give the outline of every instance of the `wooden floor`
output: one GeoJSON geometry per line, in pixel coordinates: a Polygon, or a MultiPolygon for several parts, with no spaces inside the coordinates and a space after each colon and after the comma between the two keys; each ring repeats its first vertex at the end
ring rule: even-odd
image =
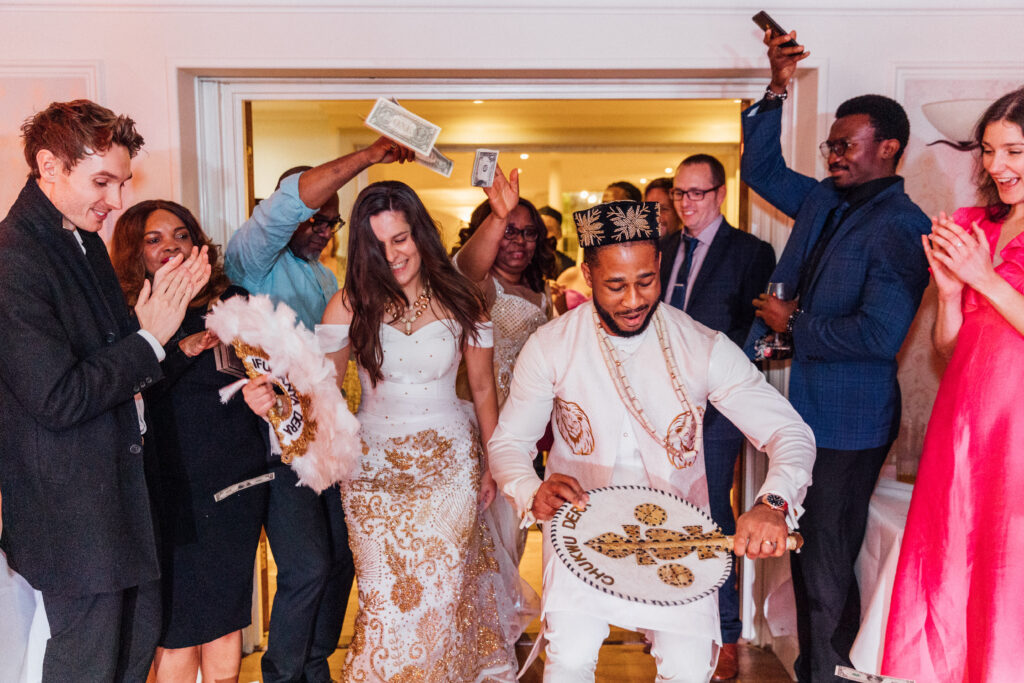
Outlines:
{"type": "MultiPolygon", "coordinates": [[[[644,653],[644,639],[639,633],[613,628],[600,653],[596,679],[598,683],[605,683],[654,680],[656,673],[653,657],[644,653]]],[[[741,643],[739,651],[739,683],[787,683],[791,680],[777,658],[769,651],[741,643]]],[[[534,528],[530,533],[521,567],[524,578],[539,592],[541,580],[541,533],[534,528]]],[[[354,588],[348,607],[339,648],[329,660],[333,678],[339,679],[347,645],[351,641],[356,605],[354,588]]],[[[239,681],[245,683],[261,681],[259,661],[263,652],[257,651],[243,659],[239,681]]],[[[538,661],[519,679],[524,683],[541,683],[544,662],[538,661]]],[[[532,640],[538,634],[540,623],[536,620],[528,627],[525,635],[532,640]]],[[[530,649],[529,643],[521,643],[517,653],[522,663],[530,649]]],[[[270,572],[272,592],[277,569],[271,561],[270,572]]]]}

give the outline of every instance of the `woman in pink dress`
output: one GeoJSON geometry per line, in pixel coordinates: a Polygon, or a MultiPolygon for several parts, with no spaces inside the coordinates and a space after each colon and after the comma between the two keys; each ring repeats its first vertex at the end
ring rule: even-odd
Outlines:
{"type": "Polygon", "coordinates": [[[1024,613],[1019,602],[1024,594],[1024,455],[1024,405],[1018,392],[1024,380],[1024,191],[1024,95],[1023,89],[1005,95],[990,106],[974,130],[981,161],[976,180],[984,206],[960,209],[950,218],[940,213],[923,245],[938,289],[939,305],[932,339],[938,351],[949,358],[929,424],[899,560],[888,624],[882,673],[923,682],[1024,680],[1019,652],[1024,632],[1024,613]]]}

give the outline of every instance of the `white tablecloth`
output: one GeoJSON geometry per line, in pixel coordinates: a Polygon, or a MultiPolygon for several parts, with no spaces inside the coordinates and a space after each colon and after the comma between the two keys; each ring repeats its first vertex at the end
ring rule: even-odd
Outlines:
{"type": "Polygon", "coordinates": [[[885,633],[900,547],[906,522],[913,486],[893,479],[884,478],[879,481],[871,500],[865,538],[855,567],[861,596],[861,626],[850,654],[851,661],[856,669],[869,673],[879,673],[883,651],[885,633]]]}
{"type": "Polygon", "coordinates": [[[41,680],[43,656],[46,642],[49,637],[49,629],[42,603],[41,594],[31,588],[21,576],[9,568],[4,554],[0,551],[0,681],[7,683],[34,683],[41,680]]]}

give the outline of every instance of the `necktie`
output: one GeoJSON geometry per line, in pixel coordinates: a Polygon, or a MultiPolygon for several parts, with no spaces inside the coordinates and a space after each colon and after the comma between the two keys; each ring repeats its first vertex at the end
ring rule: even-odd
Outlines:
{"type": "Polygon", "coordinates": [[[677,276],[676,283],[671,296],[670,304],[675,307],[681,310],[685,310],[687,288],[687,284],[692,264],[694,253],[698,244],[698,240],[687,235],[683,235],[683,239],[685,243],[685,254],[683,263],[679,269],[677,276]]]}

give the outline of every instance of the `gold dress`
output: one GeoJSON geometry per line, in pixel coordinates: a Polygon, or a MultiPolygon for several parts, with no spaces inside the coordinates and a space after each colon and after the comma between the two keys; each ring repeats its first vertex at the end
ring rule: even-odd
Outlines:
{"type": "MultiPolygon", "coordinates": [[[[342,681],[439,682],[515,681],[513,602],[500,577],[490,533],[478,508],[481,446],[471,407],[455,396],[455,378],[461,356],[455,322],[440,320],[425,325],[410,336],[385,324],[381,329],[384,379],[374,387],[360,368],[363,396],[358,416],[361,425],[362,455],[353,477],[342,484],[342,496],[357,575],[359,605],[354,636],[346,658],[342,681]]],[[[490,329],[479,343],[489,345],[490,329]]]]}

